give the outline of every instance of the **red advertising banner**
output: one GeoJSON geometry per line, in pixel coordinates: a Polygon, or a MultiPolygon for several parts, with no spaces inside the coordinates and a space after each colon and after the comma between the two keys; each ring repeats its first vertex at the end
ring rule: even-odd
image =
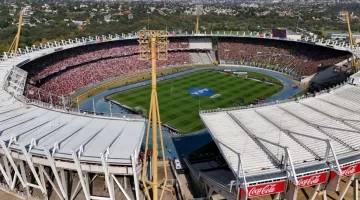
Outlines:
{"type": "Polygon", "coordinates": [[[317,185],[326,182],[327,176],[327,172],[321,172],[323,173],[312,175],[306,176],[298,178],[298,187],[301,188],[312,186],[313,185],[317,185]]]}
{"type": "MultiPolygon", "coordinates": [[[[347,166],[341,168],[342,174],[342,176],[350,176],[352,175],[360,172],[360,163],[356,163],[358,164],[355,164],[347,166]]],[[[331,179],[336,176],[336,172],[332,171],[331,172],[331,179]]]]}
{"type": "MultiPolygon", "coordinates": [[[[248,189],[248,195],[247,197],[249,198],[261,196],[268,195],[276,193],[284,192],[285,190],[286,181],[281,181],[279,182],[274,182],[265,184],[250,186],[246,189],[248,189]]],[[[241,189],[239,195],[239,199],[245,194],[245,190],[243,189],[241,189]]]]}
{"type": "Polygon", "coordinates": [[[349,176],[360,172],[360,163],[352,165],[349,166],[346,166],[341,168],[343,176],[349,176]]]}

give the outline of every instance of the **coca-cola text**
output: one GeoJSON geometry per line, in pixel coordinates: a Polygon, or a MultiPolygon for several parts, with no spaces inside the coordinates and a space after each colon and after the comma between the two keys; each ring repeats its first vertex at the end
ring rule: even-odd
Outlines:
{"type": "Polygon", "coordinates": [[[315,175],[307,176],[299,178],[298,179],[298,186],[302,188],[302,187],[306,187],[323,183],[326,181],[327,174],[328,173],[324,172],[323,173],[315,175]]]}

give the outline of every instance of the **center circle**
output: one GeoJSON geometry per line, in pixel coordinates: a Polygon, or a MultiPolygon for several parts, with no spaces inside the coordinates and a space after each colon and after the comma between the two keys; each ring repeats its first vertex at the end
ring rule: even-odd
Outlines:
{"type": "Polygon", "coordinates": [[[210,96],[214,94],[214,91],[208,88],[196,87],[198,88],[192,88],[188,90],[188,93],[194,96],[210,96]]]}

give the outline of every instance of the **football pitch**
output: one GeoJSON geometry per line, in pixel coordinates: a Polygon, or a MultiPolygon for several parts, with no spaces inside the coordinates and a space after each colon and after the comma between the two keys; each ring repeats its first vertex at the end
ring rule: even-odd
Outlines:
{"type": "MultiPolygon", "coordinates": [[[[271,77],[258,73],[252,72],[248,72],[248,76],[260,79],[266,79],[278,82],[277,84],[270,84],[247,78],[226,74],[222,72],[212,71],[202,71],[159,82],[158,83],[158,97],[161,117],[161,121],[174,127],[182,133],[188,133],[203,129],[204,126],[199,116],[199,110],[223,108],[245,105],[249,105],[254,100],[259,98],[268,97],[282,90],[283,86],[275,79],[271,77]],[[205,88],[210,91],[214,93],[207,96],[197,96],[188,92],[195,88],[205,88]],[[214,95],[219,96],[216,98],[209,98],[214,95]]],[[[149,110],[151,85],[133,89],[112,95],[110,99],[114,100],[133,108],[139,107],[149,110]]]]}

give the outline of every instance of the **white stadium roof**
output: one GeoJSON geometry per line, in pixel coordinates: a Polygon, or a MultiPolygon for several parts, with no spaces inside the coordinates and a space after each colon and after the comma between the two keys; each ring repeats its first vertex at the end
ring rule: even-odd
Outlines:
{"type": "MultiPolygon", "coordinates": [[[[284,146],[288,147],[291,153],[293,163],[297,174],[307,173],[311,170],[319,170],[312,166],[324,167],[324,163],[327,145],[324,140],[329,139],[332,145],[338,159],[345,161],[350,157],[359,155],[360,143],[360,101],[360,88],[352,85],[346,85],[330,92],[313,97],[302,99],[296,102],[295,101],[245,109],[233,109],[206,111],[201,112],[201,117],[231,168],[234,173],[238,174],[238,159],[237,154],[240,154],[241,162],[245,172],[245,176],[251,177],[278,174],[282,171],[279,166],[285,154],[283,149],[279,146],[284,146]]],[[[330,160],[335,159],[330,155],[330,160]]]]}
{"type": "MultiPolygon", "coordinates": [[[[138,117],[133,117],[123,116],[123,118],[116,118],[81,114],[41,107],[33,104],[24,104],[12,96],[3,88],[6,75],[11,71],[13,67],[19,64],[53,52],[55,48],[46,48],[0,62],[0,137],[10,149],[17,151],[21,151],[21,147],[25,146],[33,155],[46,156],[45,148],[53,152],[53,157],[58,159],[67,160],[72,160],[72,152],[81,152],[79,160],[88,162],[99,163],[101,162],[100,154],[107,154],[107,163],[131,165],[130,155],[139,151],[144,133],[145,127],[145,119],[138,117]]],[[[81,45],[81,43],[65,45],[63,49],[81,45]]]]}

